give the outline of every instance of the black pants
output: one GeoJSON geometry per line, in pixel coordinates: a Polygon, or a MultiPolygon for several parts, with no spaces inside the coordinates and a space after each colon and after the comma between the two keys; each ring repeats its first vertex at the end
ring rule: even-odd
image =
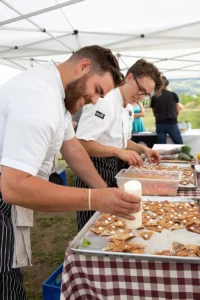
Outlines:
{"type": "Polygon", "coordinates": [[[23,275],[20,269],[13,269],[12,266],[13,262],[14,242],[14,236],[12,223],[11,216],[11,205],[4,202],[0,192],[0,300],[25,300],[26,298],[25,291],[23,287],[23,275]]]}
{"type": "Polygon", "coordinates": [[[173,143],[178,144],[183,144],[182,135],[181,137],[180,131],[177,124],[156,124],[156,133],[157,131],[158,144],[166,144],[167,142],[167,134],[169,135],[173,142],[173,143]]]}
{"type": "MultiPolygon", "coordinates": [[[[115,157],[112,157],[108,158],[91,158],[92,161],[97,170],[100,175],[104,180],[107,183],[108,187],[117,187],[115,176],[122,168],[126,168],[129,166],[128,165],[117,158],[115,157]]],[[[80,231],[88,221],[95,212],[96,211],[90,210],[92,211],[76,211],[77,217],[78,230],[80,231]]],[[[79,177],[75,177],[75,186],[78,187],[84,188],[88,188],[88,187],[79,177]]]]}

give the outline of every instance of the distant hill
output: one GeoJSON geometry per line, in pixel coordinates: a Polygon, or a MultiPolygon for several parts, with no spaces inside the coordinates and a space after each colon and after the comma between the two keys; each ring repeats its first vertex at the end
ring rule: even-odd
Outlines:
{"type": "Polygon", "coordinates": [[[195,95],[200,94],[200,78],[196,78],[192,79],[177,79],[169,80],[169,86],[172,90],[178,94],[184,94],[195,95]]]}

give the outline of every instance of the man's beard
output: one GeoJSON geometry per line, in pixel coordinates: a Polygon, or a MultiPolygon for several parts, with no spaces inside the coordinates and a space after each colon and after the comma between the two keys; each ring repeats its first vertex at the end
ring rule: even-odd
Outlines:
{"type": "Polygon", "coordinates": [[[78,111],[77,106],[77,102],[79,99],[84,97],[86,102],[85,104],[91,103],[91,98],[86,96],[86,85],[88,80],[91,76],[92,75],[87,74],[79,78],[74,80],[69,83],[65,91],[65,96],[66,96],[64,100],[66,109],[72,114],[74,114],[78,111]]]}

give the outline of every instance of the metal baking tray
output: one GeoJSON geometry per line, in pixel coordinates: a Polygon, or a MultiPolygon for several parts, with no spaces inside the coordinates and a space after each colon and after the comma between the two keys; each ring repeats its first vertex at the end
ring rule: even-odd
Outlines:
{"type": "Polygon", "coordinates": [[[162,160],[162,158],[160,162],[163,163],[168,163],[177,164],[181,163],[189,165],[187,164],[196,164],[196,160],[195,159],[191,161],[179,160],[162,160]]]}
{"type": "MultiPolygon", "coordinates": [[[[198,187],[197,172],[195,168],[195,165],[194,165],[187,163],[178,163],[175,165],[181,168],[186,168],[191,167],[193,169],[194,179],[194,184],[183,185],[179,183],[178,186],[178,191],[183,191],[194,190],[198,187]]],[[[163,165],[169,166],[173,166],[175,164],[169,163],[160,163],[163,165]]]]}
{"type": "MultiPolygon", "coordinates": [[[[198,186],[197,172],[195,167],[196,166],[188,163],[176,163],[176,167],[177,166],[181,168],[186,168],[191,167],[193,169],[194,179],[194,184],[183,185],[179,183],[178,186],[178,191],[186,191],[195,190],[198,186]]],[[[174,166],[174,163],[165,163],[161,162],[160,165],[169,166],[174,166]]],[[[134,169],[134,166],[130,166],[128,169],[128,170],[130,169],[134,169]]]]}
{"type": "MultiPolygon", "coordinates": [[[[114,257],[129,258],[141,260],[149,260],[172,261],[180,261],[190,263],[200,263],[200,257],[191,257],[171,256],[153,255],[149,252],[152,250],[159,251],[165,250],[171,248],[172,242],[175,241],[185,244],[195,244],[200,246],[200,235],[194,232],[190,232],[185,229],[171,231],[164,229],[161,233],[155,232],[151,239],[146,241],[138,236],[133,239],[128,240],[137,243],[147,245],[146,249],[144,254],[136,254],[125,252],[113,252],[103,251],[102,249],[109,240],[105,237],[94,234],[90,229],[95,222],[98,218],[101,212],[96,212],[83,228],[77,235],[71,244],[70,248],[73,252],[84,255],[90,255],[108,257],[114,257]],[[84,237],[92,243],[87,247],[83,247],[82,244],[84,237]],[[154,244],[154,248],[149,249],[149,243],[154,244]]],[[[197,201],[200,206],[200,198],[196,197],[169,197],[147,196],[143,196],[143,201],[147,201],[149,200],[156,201],[160,201],[169,200],[170,202],[197,201]]],[[[134,230],[134,235],[136,232],[134,230]]]]}

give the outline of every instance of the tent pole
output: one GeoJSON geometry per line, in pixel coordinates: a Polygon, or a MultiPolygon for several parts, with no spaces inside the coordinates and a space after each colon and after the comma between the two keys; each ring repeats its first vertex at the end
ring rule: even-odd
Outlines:
{"type": "Polygon", "coordinates": [[[21,69],[26,70],[26,68],[18,63],[14,62],[11,60],[6,58],[2,58],[2,59],[7,61],[11,63],[21,69]]]}
{"type": "MultiPolygon", "coordinates": [[[[0,27],[1,32],[2,31],[6,30],[4,31],[18,31],[33,32],[41,32],[41,30],[39,29],[25,28],[17,27],[19,28],[12,27],[2,26],[4,27],[0,27]]],[[[58,30],[54,29],[49,29],[48,32],[53,33],[68,34],[70,33],[71,35],[71,31],[58,30]]]]}
{"type": "MultiPolygon", "coordinates": [[[[33,21],[28,18],[26,20],[41,30],[41,32],[44,32],[45,33],[55,40],[63,46],[69,50],[72,50],[70,51],[74,52],[74,49],[69,48],[66,44],[60,41],[57,37],[50,33],[44,28],[41,28],[37,23],[33,21]]],[[[21,12],[12,6],[10,4],[6,3],[7,2],[3,0],[4,4],[7,6],[22,17],[24,16],[21,12]]]]}
{"type": "MultiPolygon", "coordinates": [[[[15,22],[32,17],[38,15],[54,10],[64,7],[74,4],[75,4],[79,2],[86,1],[84,0],[73,0],[66,2],[62,3],[43,9],[26,14],[22,15],[21,16],[10,19],[0,22],[0,26],[1,26],[15,22]]],[[[12,9],[12,6],[5,1],[6,0],[1,0],[1,2],[12,9]]]]}
{"type": "MultiPolygon", "coordinates": [[[[55,55],[64,55],[71,54],[71,52],[61,51],[55,50],[51,50],[39,48],[40,49],[34,48],[20,48],[23,50],[37,51],[40,53],[36,54],[30,56],[38,56],[55,55]],[[42,51],[44,52],[41,52],[42,51]]],[[[13,47],[12,49],[0,51],[0,58],[14,58],[23,57],[26,55],[22,54],[20,57],[20,52],[17,50],[18,51],[16,55],[14,55],[14,53],[9,56],[9,53],[14,50],[13,47]]],[[[27,52],[26,57],[30,55],[27,52]]]]}
{"type": "MultiPolygon", "coordinates": [[[[156,57],[140,56],[127,55],[121,54],[122,57],[132,58],[136,58],[141,59],[139,58],[150,59],[155,59],[157,60],[152,63],[158,62],[162,60],[163,61],[170,60],[184,62],[182,61],[187,62],[199,62],[199,60],[189,60],[191,59],[185,60],[187,59],[182,60],[175,57],[161,58],[156,57]]],[[[176,57],[180,57],[189,56],[194,54],[198,54],[200,51],[199,52],[188,54],[183,55],[179,56],[176,57]]]]}

